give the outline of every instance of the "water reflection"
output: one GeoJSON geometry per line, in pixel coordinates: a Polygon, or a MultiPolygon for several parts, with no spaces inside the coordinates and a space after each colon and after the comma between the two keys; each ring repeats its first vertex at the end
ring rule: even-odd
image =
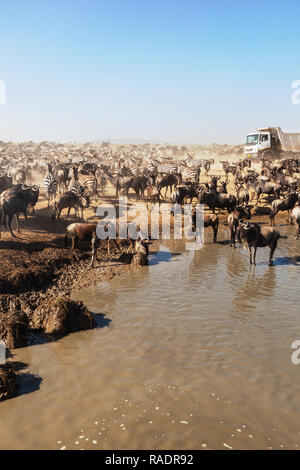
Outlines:
{"type": "Polygon", "coordinates": [[[44,379],[39,390],[21,397],[15,402],[0,404],[4,423],[0,429],[0,439],[4,446],[54,447],[64,438],[68,448],[78,448],[79,436],[84,436],[79,445],[95,448],[198,448],[201,441],[214,448],[221,448],[224,442],[235,448],[267,447],[267,437],[272,436],[272,447],[279,448],[281,443],[293,447],[298,432],[300,384],[297,379],[299,370],[290,361],[290,345],[300,334],[298,317],[299,275],[298,243],[293,240],[280,240],[274,267],[267,266],[268,249],[259,250],[257,267],[249,267],[248,253],[239,245],[235,250],[222,242],[228,235],[221,228],[219,244],[207,243],[201,251],[186,251],[184,241],[156,243],[151,246],[152,253],[149,266],[130,269],[124,275],[77,293],[74,298],[82,300],[98,316],[99,328],[73,334],[59,341],[17,351],[17,359],[31,364],[34,372],[44,379]]]}

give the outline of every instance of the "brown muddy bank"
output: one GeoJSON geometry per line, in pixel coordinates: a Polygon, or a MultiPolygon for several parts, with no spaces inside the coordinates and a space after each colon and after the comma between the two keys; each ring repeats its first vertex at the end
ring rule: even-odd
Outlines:
{"type": "Polygon", "coordinates": [[[96,323],[92,315],[81,302],[72,302],[69,297],[70,292],[100,281],[107,281],[124,268],[124,261],[128,262],[127,257],[122,263],[118,262],[118,253],[115,260],[109,259],[104,250],[99,253],[101,261],[92,270],[90,264],[90,251],[73,251],[61,247],[47,248],[31,252],[27,249],[3,250],[3,256],[0,263],[0,339],[4,340],[6,347],[10,349],[27,346],[29,337],[32,332],[41,334],[45,339],[57,339],[71,332],[95,327],[96,323]]]}

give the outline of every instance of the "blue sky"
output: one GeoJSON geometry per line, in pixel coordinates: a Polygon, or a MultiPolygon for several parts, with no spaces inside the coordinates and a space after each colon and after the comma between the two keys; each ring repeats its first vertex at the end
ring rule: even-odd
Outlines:
{"type": "Polygon", "coordinates": [[[280,125],[286,131],[300,131],[300,107],[291,103],[292,81],[300,79],[300,32],[299,27],[300,1],[250,1],[142,0],[13,0],[9,3],[0,0],[0,79],[6,82],[7,103],[0,106],[0,140],[29,140],[84,141],[104,138],[119,139],[131,138],[172,142],[201,143],[239,143],[244,141],[246,133],[266,125],[280,125]]]}

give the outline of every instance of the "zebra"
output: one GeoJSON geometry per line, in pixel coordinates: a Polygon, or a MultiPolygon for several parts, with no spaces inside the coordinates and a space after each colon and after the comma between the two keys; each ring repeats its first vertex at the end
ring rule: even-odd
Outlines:
{"type": "Polygon", "coordinates": [[[84,189],[85,190],[86,190],[93,196],[96,202],[98,199],[98,192],[97,190],[98,184],[96,176],[92,175],[89,175],[82,179],[82,185],[84,189]]]}
{"type": "Polygon", "coordinates": [[[191,156],[188,156],[184,158],[183,163],[185,165],[188,167],[196,167],[201,166],[201,161],[195,159],[190,157],[191,156]]]}
{"type": "Polygon", "coordinates": [[[207,177],[210,170],[211,164],[215,163],[214,162],[214,159],[203,159],[205,160],[201,160],[200,165],[201,163],[201,167],[205,170],[205,176],[207,177]]]}
{"type": "Polygon", "coordinates": [[[145,169],[147,173],[147,174],[151,175],[156,176],[158,172],[157,167],[157,165],[152,162],[150,162],[146,164],[146,168],[145,169]]]}
{"type": "Polygon", "coordinates": [[[200,177],[201,168],[197,166],[198,167],[187,167],[183,168],[181,173],[182,175],[182,180],[185,181],[193,181],[191,182],[199,183],[200,177]]]}
{"type": "Polygon", "coordinates": [[[136,177],[140,176],[140,167],[136,166],[130,166],[129,169],[130,173],[134,176],[136,177]]]}
{"type": "Polygon", "coordinates": [[[48,209],[50,204],[50,199],[55,199],[57,190],[57,181],[55,177],[53,176],[52,172],[51,167],[48,166],[48,171],[44,179],[44,186],[46,197],[48,201],[48,209]]]}
{"type": "MultiPolygon", "coordinates": [[[[73,193],[80,197],[81,201],[83,199],[85,199],[86,203],[86,207],[89,207],[90,203],[90,197],[86,194],[84,186],[82,186],[78,180],[71,185],[70,184],[68,193],[69,192],[73,193]]],[[[76,214],[76,208],[75,210],[75,216],[76,214]]]]}
{"type": "Polygon", "coordinates": [[[163,163],[165,164],[161,164],[157,165],[157,169],[158,173],[162,174],[166,174],[168,175],[172,174],[176,174],[180,171],[178,171],[178,166],[177,164],[169,163],[163,163]]]}
{"type": "Polygon", "coordinates": [[[81,185],[79,181],[76,181],[69,185],[69,191],[74,193],[82,197],[85,192],[85,188],[81,185]]]}

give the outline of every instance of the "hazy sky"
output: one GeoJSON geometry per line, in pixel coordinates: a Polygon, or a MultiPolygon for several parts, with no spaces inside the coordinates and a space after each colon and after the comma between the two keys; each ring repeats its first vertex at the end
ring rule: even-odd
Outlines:
{"type": "Polygon", "coordinates": [[[84,141],[104,138],[119,139],[132,138],[176,142],[203,143],[239,143],[244,141],[246,133],[267,125],[279,125],[286,131],[300,131],[300,106],[291,103],[292,82],[300,79],[300,4],[299,0],[244,1],[158,0],[14,0],[7,2],[0,0],[0,79],[6,83],[7,103],[0,105],[0,140],[29,140],[84,141]]]}

